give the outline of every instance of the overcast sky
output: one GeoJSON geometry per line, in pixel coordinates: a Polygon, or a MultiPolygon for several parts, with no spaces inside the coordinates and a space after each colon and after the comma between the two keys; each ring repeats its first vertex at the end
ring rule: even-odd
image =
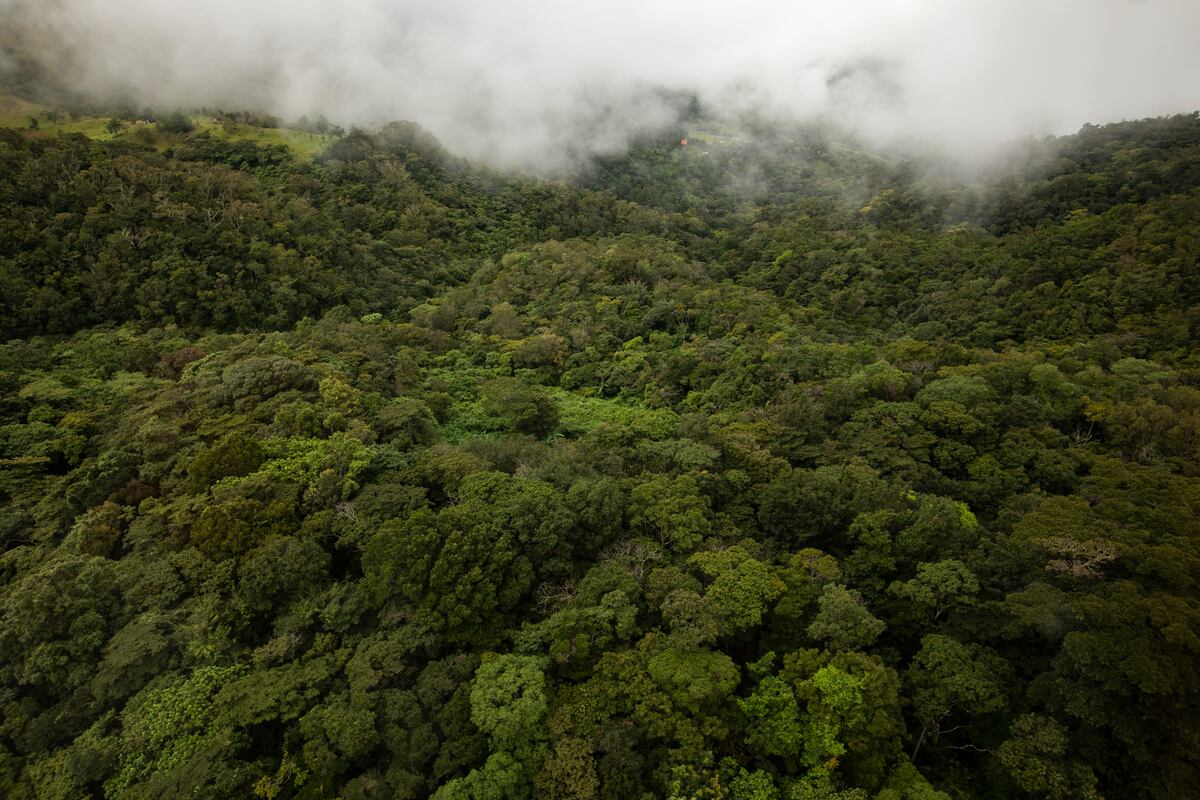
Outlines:
{"type": "Polygon", "coordinates": [[[0,0],[11,19],[71,45],[78,70],[75,79],[102,91],[124,86],[146,103],[249,105],[291,117],[323,111],[337,121],[366,124],[396,118],[417,120],[458,152],[509,164],[549,157],[584,137],[599,147],[618,146],[628,131],[663,116],[649,89],[662,86],[698,91],[707,104],[723,109],[757,107],[798,116],[828,114],[882,140],[911,137],[960,152],[1025,135],[1072,132],[1082,124],[1200,109],[1200,0],[862,0],[693,2],[533,0],[0,0]]]}

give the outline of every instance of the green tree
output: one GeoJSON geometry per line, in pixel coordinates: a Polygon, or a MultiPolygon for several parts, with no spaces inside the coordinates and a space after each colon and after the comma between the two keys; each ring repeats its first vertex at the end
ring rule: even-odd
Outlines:
{"type": "Polygon", "coordinates": [[[515,378],[496,378],[483,385],[482,405],[485,412],[503,420],[515,430],[542,438],[553,432],[558,427],[559,417],[557,405],[552,397],[539,387],[530,386],[515,378]]]}
{"type": "Polygon", "coordinates": [[[692,476],[684,475],[672,478],[665,475],[656,475],[637,484],[632,490],[627,514],[630,526],[642,527],[656,534],[663,544],[679,553],[694,550],[712,531],[711,501],[699,492],[698,484],[692,476]]]}
{"type": "Polygon", "coordinates": [[[188,133],[195,129],[195,125],[191,118],[180,111],[174,111],[157,120],[157,124],[160,129],[170,133],[188,133]]]}
{"type": "Polygon", "coordinates": [[[838,584],[830,583],[825,586],[818,600],[819,611],[807,630],[811,637],[827,642],[832,650],[839,651],[865,647],[871,644],[885,629],[886,625],[871,614],[864,604],[861,594],[838,584]]]}
{"type": "Polygon", "coordinates": [[[918,564],[917,576],[907,581],[894,583],[888,588],[891,593],[910,602],[924,613],[931,615],[934,622],[938,621],[949,611],[958,606],[973,603],[975,594],[979,592],[980,586],[975,576],[961,561],[950,559],[937,562],[918,564]]]}
{"type": "Polygon", "coordinates": [[[1051,718],[1035,714],[1026,714],[1017,718],[1012,725],[1012,736],[997,749],[997,757],[1019,789],[1034,796],[1057,800],[1068,798],[1082,798],[1092,800],[1100,797],[1096,787],[1097,780],[1089,767],[1067,760],[1067,732],[1063,726],[1051,718]]]}
{"type": "Polygon", "coordinates": [[[740,707],[747,720],[746,744],[760,756],[774,756],[787,757],[795,755],[803,746],[805,730],[799,707],[791,686],[778,677],[768,676],[763,679],[749,697],[738,701],[740,707]]]}
{"type": "Polygon", "coordinates": [[[254,438],[240,434],[231,434],[209,448],[202,451],[191,460],[188,467],[190,486],[194,491],[202,491],[220,479],[228,477],[240,477],[251,473],[263,462],[265,455],[260,443],[254,438]]]}
{"type": "Polygon", "coordinates": [[[744,548],[739,546],[722,550],[697,553],[688,560],[701,569],[712,581],[707,588],[705,596],[722,617],[726,631],[735,632],[758,626],[762,621],[772,602],[786,591],[786,584],[764,564],[751,556],[744,548]]]}
{"type": "Polygon", "coordinates": [[[922,727],[914,747],[914,759],[928,735],[936,743],[942,732],[942,724],[955,713],[969,717],[1001,710],[1007,703],[1006,681],[1010,671],[1006,662],[987,648],[974,644],[963,644],[947,636],[931,634],[922,638],[920,650],[913,659],[906,676],[912,690],[914,716],[922,727]]]}

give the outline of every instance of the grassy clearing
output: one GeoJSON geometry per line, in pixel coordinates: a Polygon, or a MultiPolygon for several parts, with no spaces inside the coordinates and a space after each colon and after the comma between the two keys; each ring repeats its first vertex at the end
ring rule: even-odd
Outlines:
{"type": "MultiPolygon", "coordinates": [[[[627,429],[654,440],[666,439],[674,435],[679,422],[679,416],[671,410],[649,408],[634,400],[588,396],[556,387],[542,387],[555,401],[559,414],[559,434],[572,438],[584,435],[600,425],[605,424],[627,429]]],[[[452,365],[429,368],[425,372],[426,379],[438,381],[453,399],[451,417],[441,428],[444,439],[451,443],[458,443],[471,438],[495,436],[506,427],[506,421],[486,414],[480,396],[480,386],[488,380],[506,374],[505,370],[464,364],[460,362],[452,365]]]]}
{"type": "MultiPolygon", "coordinates": [[[[653,440],[668,439],[677,428],[679,418],[674,412],[664,409],[652,409],[615,399],[584,396],[554,387],[547,387],[547,391],[555,401],[559,414],[558,433],[571,438],[581,437],[602,424],[628,429],[653,440]]],[[[499,435],[506,427],[505,420],[488,415],[479,397],[473,397],[455,403],[451,418],[441,428],[443,438],[452,445],[473,438],[487,438],[499,435]]]]}
{"type": "Polygon", "coordinates": [[[678,415],[668,409],[654,409],[620,400],[581,395],[552,387],[550,393],[557,403],[560,417],[560,430],[567,435],[575,436],[584,434],[601,424],[609,424],[630,429],[639,434],[656,439],[669,437],[678,425],[678,415]]]}
{"type": "MultiPolygon", "coordinates": [[[[184,137],[159,131],[155,125],[145,126],[129,125],[115,135],[105,128],[109,118],[102,116],[81,116],[73,120],[66,112],[58,112],[58,120],[52,121],[54,109],[10,95],[0,95],[0,127],[30,130],[30,118],[36,118],[38,123],[37,135],[54,136],[60,133],[80,133],[96,140],[109,140],[128,137],[142,130],[148,130],[156,134],[158,149],[164,149],[184,137]]],[[[238,125],[229,130],[208,116],[191,116],[197,133],[207,131],[211,136],[236,140],[251,141],[261,146],[283,145],[301,160],[311,160],[336,141],[335,137],[286,128],[263,128],[245,125],[238,125]]]]}
{"type": "Polygon", "coordinates": [[[206,131],[212,136],[235,140],[246,140],[262,146],[281,145],[287,147],[301,160],[312,160],[337,140],[335,136],[323,135],[286,128],[263,128],[244,125],[239,125],[227,132],[223,125],[205,117],[193,117],[197,132],[206,131]]]}
{"type": "Polygon", "coordinates": [[[0,96],[0,127],[29,129],[31,118],[37,118],[39,134],[51,136],[61,133],[81,133],[91,138],[102,140],[108,140],[115,137],[104,129],[108,118],[90,116],[82,116],[74,120],[65,112],[58,112],[59,117],[58,121],[52,121],[48,114],[53,114],[52,108],[11,96],[0,96]]]}

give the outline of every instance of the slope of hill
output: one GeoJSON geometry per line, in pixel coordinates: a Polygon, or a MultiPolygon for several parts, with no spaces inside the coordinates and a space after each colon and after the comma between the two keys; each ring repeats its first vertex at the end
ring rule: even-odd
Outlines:
{"type": "Polygon", "coordinates": [[[967,186],[929,179],[917,163],[881,159],[831,131],[764,130],[682,151],[674,130],[556,182],[503,174],[455,158],[412,123],[342,136],[313,158],[279,142],[205,129],[152,143],[127,134],[0,130],[0,638],[0,793],[7,797],[520,798],[1037,798],[1197,796],[1200,705],[1200,362],[1200,117],[1190,115],[1092,128],[1050,144],[1025,172],[967,186]]]}

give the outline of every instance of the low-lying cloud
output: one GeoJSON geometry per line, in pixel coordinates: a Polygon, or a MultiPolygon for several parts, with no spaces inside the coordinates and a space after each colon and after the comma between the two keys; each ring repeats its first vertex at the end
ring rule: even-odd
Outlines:
{"type": "Polygon", "coordinates": [[[660,89],[695,91],[708,108],[799,117],[825,115],[883,141],[916,140],[960,154],[1015,137],[1072,131],[1083,124],[1193,110],[1200,106],[1200,3],[1192,0],[829,0],[819,2],[603,0],[585,3],[556,0],[90,0],[0,0],[0,15],[47,46],[45,61],[88,92],[126,91],[140,102],[164,106],[212,105],[260,108],[290,118],[322,112],[338,122],[367,125],[398,118],[417,120],[456,152],[506,165],[546,163],[575,148],[617,148],[632,131],[668,121],[672,112],[660,89]]]}

